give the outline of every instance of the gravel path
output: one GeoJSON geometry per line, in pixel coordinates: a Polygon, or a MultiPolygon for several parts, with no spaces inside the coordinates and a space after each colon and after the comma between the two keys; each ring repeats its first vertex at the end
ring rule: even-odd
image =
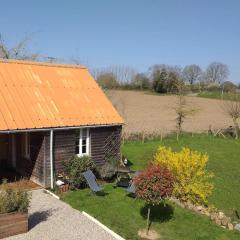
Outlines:
{"type": "Polygon", "coordinates": [[[68,240],[82,239],[87,240],[111,240],[115,239],[108,233],[96,224],[83,215],[78,211],[74,209],[67,204],[59,200],[44,192],[42,189],[33,191],[31,205],[29,213],[29,232],[25,234],[21,234],[13,237],[7,238],[6,240],[46,240],[50,239],[53,240],[57,240],[61,239],[68,240]]]}

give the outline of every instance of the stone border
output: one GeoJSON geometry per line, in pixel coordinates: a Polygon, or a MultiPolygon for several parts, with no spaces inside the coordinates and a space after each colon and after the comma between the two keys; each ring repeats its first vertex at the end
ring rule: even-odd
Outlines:
{"type": "Polygon", "coordinates": [[[119,240],[126,240],[119,235],[110,229],[106,226],[104,225],[95,218],[90,215],[87,213],[83,211],[82,210],[82,214],[95,223],[111,235],[116,239],[119,240]]]}
{"type": "Polygon", "coordinates": [[[52,192],[46,189],[44,189],[43,192],[47,193],[59,200],[60,200],[60,197],[55,194],[52,192]]]}
{"type": "Polygon", "coordinates": [[[235,229],[235,230],[240,231],[240,224],[236,222],[232,222],[231,218],[226,216],[223,212],[220,212],[212,210],[207,207],[202,206],[198,205],[199,206],[194,205],[191,203],[187,202],[183,202],[175,198],[170,198],[170,201],[174,202],[174,203],[183,208],[186,208],[195,212],[196,213],[207,216],[208,217],[218,225],[231,231],[235,229]]]}

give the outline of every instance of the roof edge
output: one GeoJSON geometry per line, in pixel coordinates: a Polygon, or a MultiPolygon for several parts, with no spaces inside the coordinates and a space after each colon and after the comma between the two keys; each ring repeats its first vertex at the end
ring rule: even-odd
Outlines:
{"type": "Polygon", "coordinates": [[[1,135],[2,134],[6,133],[7,134],[11,133],[26,132],[38,132],[42,131],[59,130],[67,130],[83,128],[89,128],[106,127],[121,126],[125,124],[123,123],[113,123],[111,124],[102,124],[88,125],[70,126],[58,127],[54,127],[36,128],[22,129],[0,130],[1,135]]]}
{"type": "Polygon", "coordinates": [[[29,65],[48,66],[46,67],[57,67],[70,68],[87,69],[86,67],[82,65],[72,64],[66,64],[56,63],[52,63],[36,61],[29,61],[13,59],[0,59],[0,63],[18,64],[29,65]]]}

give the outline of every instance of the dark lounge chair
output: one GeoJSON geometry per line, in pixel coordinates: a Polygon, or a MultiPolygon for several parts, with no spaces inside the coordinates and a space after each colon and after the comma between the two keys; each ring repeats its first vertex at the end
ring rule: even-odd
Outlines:
{"type": "Polygon", "coordinates": [[[84,178],[85,178],[88,185],[93,192],[96,193],[103,191],[103,188],[100,186],[98,184],[96,180],[96,178],[92,171],[91,170],[87,170],[87,171],[83,173],[84,178]]]}
{"type": "MultiPolygon", "coordinates": [[[[132,180],[128,188],[127,187],[127,191],[131,194],[135,194],[135,187],[133,182],[132,180]]],[[[138,176],[140,173],[139,171],[136,171],[133,176],[134,177],[138,176]]]]}

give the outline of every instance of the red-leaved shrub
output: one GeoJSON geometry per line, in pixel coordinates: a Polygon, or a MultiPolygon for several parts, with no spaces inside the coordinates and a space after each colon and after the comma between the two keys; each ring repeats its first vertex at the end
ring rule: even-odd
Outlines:
{"type": "Polygon", "coordinates": [[[173,187],[175,178],[172,174],[167,168],[159,166],[153,165],[149,165],[149,166],[133,179],[136,191],[136,196],[137,198],[145,200],[148,204],[152,205],[156,205],[158,204],[163,200],[168,197],[170,197],[173,191],[173,187]]]}

